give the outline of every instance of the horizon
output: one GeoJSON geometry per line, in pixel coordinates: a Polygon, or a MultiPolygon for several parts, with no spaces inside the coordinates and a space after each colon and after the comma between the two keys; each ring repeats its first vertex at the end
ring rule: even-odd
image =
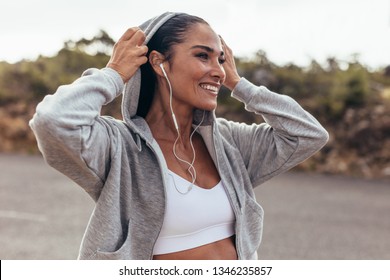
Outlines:
{"type": "Polygon", "coordinates": [[[114,0],[109,4],[100,0],[92,0],[78,1],[74,0],[62,1],[38,0],[25,3],[21,0],[0,3],[0,8],[4,14],[0,28],[3,43],[0,47],[0,61],[14,63],[24,60],[34,60],[41,55],[47,57],[54,56],[62,48],[65,41],[71,40],[76,41],[82,38],[91,38],[103,29],[116,41],[128,27],[138,25],[150,18],[168,10],[185,12],[202,17],[221,35],[232,49],[236,57],[251,57],[259,50],[264,51],[270,61],[278,65],[294,64],[303,67],[308,66],[313,59],[323,66],[327,59],[332,57],[341,62],[350,61],[356,56],[361,64],[372,69],[386,68],[390,63],[390,0],[369,0],[357,1],[347,0],[343,1],[331,0],[327,2],[303,0],[292,1],[284,0],[247,0],[244,5],[238,0],[218,0],[210,2],[206,0],[190,1],[164,1],[164,8],[156,0],[133,4],[123,0],[114,0]]]}

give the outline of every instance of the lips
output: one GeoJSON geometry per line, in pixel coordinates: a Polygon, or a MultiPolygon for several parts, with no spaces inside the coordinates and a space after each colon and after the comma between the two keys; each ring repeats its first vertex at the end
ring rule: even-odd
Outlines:
{"type": "Polygon", "coordinates": [[[218,86],[210,84],[202,83],[204,84],[200,84],[200,86],[201,88],[206,90],[214,94],[218,94],[219,88],[218,86]]]}

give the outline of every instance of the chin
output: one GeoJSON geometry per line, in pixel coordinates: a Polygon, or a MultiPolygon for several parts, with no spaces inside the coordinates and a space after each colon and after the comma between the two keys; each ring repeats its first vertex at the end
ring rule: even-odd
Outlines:
{"type": "Polygon", "coordinates": [[[212,111],[216,110],[217,106],[216,102],[215,104],[206,104],[208,105],[204,104],[203,106],[199,106],[197,107],[199,110],[212,111]]]}

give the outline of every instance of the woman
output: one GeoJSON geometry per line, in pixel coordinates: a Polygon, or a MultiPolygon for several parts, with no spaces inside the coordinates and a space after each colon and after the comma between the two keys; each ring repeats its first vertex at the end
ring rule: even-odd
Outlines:
{"type": "Polygon", "coordinates": [[[61,86],[54,95],[45,96],[30,124],[38,140],[39,147],[48,163],[72,179],[87,191],[96,203],[80,249],[79,259],[256,259],[262,232],[263,210],[256,201],[253,189],[268,179],[291,168],[316,152],[327,142],[328,134],[319,123],[293,100],[252,84],[237,74],[232,51],[204,20],[187,14],[165,13],[146,22],[138,28],[129,28],[117,43],[107,67],[103,69],[89,69],[71,85],[61,86]],[[223,85],[232,90],[232,96],[244,103],[247,110],[263,116],[267,123],[256,125],[240,124],[215,117],[218,90],[223,85]],[[100,108],[120,94],[125,88],[122,107],[123,121],[100,116],[100,108]]]}

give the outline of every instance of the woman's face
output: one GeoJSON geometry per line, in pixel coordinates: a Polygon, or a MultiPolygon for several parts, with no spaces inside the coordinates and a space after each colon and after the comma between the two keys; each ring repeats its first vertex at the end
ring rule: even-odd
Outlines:
{"type": "Polygon", "coordinates": [[[217,96],[221,86],[225,78],[225,72],[222,66],[224,59],[221,42],[219,37],[208,25],[199,23],[191,27],[183,43],[179,44],[173,46],[173,53],[167,73],[171,83],[173,91],[174,106],[183,104],[200,109],[210,111],[215,109],[217,105],[217,96]]]}

